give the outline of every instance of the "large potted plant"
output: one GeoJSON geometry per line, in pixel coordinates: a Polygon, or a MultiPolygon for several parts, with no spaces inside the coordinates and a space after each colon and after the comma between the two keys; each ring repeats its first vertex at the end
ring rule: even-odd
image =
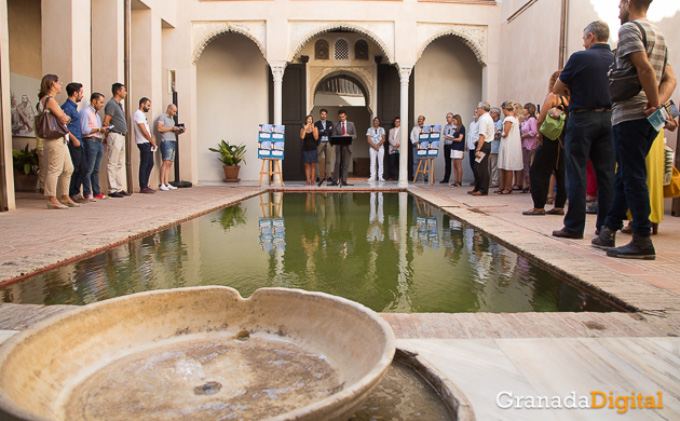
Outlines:
{"type": "Polygon", "coordinates": [[[243,161],[245,163],[244,154],[245,156],[246,150],[245,145],[232,145],[222,140],[218,145],[217,149],[213,148],[209,148],[210,151],[215,152],[219,154],[218,160],[222,163],[225,176],[225,181],[230,182],[240,181],[238,176],[240,168],[239,164],[243,161]]]}
{"type": "Polygon", "coordinates": [[[38,169],[39,161],[37,149],[29,149],[28,143],[23,150],[12,149],[14,176],[14,181],[15,191],[36,191],[38,188],[38,169]]]}

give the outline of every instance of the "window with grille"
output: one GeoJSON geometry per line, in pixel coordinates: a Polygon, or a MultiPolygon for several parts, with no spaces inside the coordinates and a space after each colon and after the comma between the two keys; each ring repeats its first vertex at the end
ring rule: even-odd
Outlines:
{"type": "Polygon", "coordinates": [[[349,46],[347,41],[343,39],[338,39],[335,43],[335,52],[334,56],[336,60],[345,60],[349,59],[349,46]]]}
{"type": "Polygon", "coordinates": [[[359,40],[355,43],[354,50],[355,60],[368,60],[369,56],[368,49],[368,45],[367,41],[363,40],[359,40]]]}
{"type": "Polygon", "coordinates": [[[321,39],[316,41],[314,49],[314,55],[315,59],[322,60],[329,60],[329,43],[325,40],[321,39]]]}

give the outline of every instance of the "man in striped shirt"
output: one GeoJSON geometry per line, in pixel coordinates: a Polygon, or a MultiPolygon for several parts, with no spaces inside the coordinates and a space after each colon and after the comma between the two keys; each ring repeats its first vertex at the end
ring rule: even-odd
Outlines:
{"type": "Polygon", "coordinates": [[[662,94],[675,87],[675,80],[672,76],[672,72],[666,72],[667,60],[667,50],[665,38],[659,30],[647,20],[647,11],[652,0],[621,0],[619,6],[619,15],[622,25],[619,31],[619,42],[616,54],[616,67],[620,69],[635,67],[642,89],[638,94],[626,99],[615,101],[612,108],[612,135],[618,168],[615,176],[614,197],[610,210],[598,237],[592,240],[592,246],[607,249],[607,256],[625,258],[655,259],[655,250],[651,240],[651,232],[649,191],[646,184],[647,174],[645,159],[658,133],[646,118],[660,107],[662,94]],[[616,231],[622,228],[628,209],[632,217],[633,237],[631,242],[624,246],[614,248],[616,231]]]}

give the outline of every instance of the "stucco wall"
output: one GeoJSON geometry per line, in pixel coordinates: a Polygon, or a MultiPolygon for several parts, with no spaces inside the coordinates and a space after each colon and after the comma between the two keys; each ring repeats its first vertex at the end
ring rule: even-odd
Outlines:
{"type": "MultiPolygon", "coordinates": [[[[415,81],[414,116],[423,115],[427,118],[425,124],[446,124],[445,116],[447,112],[460,114],[466,127],[472,119],[472,113],[477,103],[481,100],[482,91],[481,87],[482,75],[481,69],[472,51],[456,37],[448,36],[435,40],[425,51],[415,67],[415,81]]],[[[438,182],[444,176],[443,144],[439,156],[435,161],[435,176],[438,182]]],[[[464,164],[464,180],[472,180],[472,172],[468,165],[464,164]]],[[[408,127],[417,123],[411,121],[408,127]]]]}
{"type": "Polygon", "coordinates": [[[228,142],[247,145],[246,165],[242,165],[240,176],[242,180],[259,180],[260,162],[257,158],[257,130],[258,124],[269,122],[268,109],[268,66],[261,53],[254,43],[240,34],[227,33],[213,40],[205,49],[197,65],[197,146],[198,176],[199,182],[217,182],[225,178],[216,153],[208,151],[208,147],[215,147],[223,139],[228,142]]]}

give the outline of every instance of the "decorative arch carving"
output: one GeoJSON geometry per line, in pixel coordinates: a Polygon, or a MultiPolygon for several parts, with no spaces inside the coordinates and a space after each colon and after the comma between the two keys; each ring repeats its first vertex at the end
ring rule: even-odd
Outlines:
{"type": "Polygon", "coordinates": [[[341,75],[349,76],[358,82],[365,96],[365,101],[368,109],[370,110],[371,98],[371,82],[370,84],[371,77],[366,69],[353,67],[329,67],[323,69],[323,71],[317,75],[310,85],[310,98],[313,98],[320,83],[329,78],[336,76],[343,76],[341,75]]]}
{"type": "Polygon", "coordinates": [[[192,64],[197,64],[203,51],[212,40],[225,33],[233,32],[243,35],[253,41],[266,59],[265,38],[265,22],[222,22],[224,23],[196,24],[192,28],[196,41],[192,57],[192,64]]]}
{"type": "MultiPolygon", "coordinates": [[[[297,24],[298,30],[304,31],[303,35],[296,37],[298,40],[293,39],[288,59],[291,63],[306,44],[318,35],[338,30],[345,30],[359,33],[365,36],[377,45],[389,63],[394,63],[394,54],[392,50],[384,40],[373,31],[368,28],[356,23],[343,22],[341,23],[325,23],[305,22],[304,25],[297,24]],[[306,27],[317,25],[319,26],[305,32],[306,27]]],[[[384,34],[385,38],[388,38],[390,42],[393,41],[393,26],[377,23],[378,27],[384,34]]],[[[295,29],[296,24],[291,24],[291,28],[295,29]]]]}
{"type": "Polygon", "coordinates": [[[446,36],[454,36],[458,38],[473,51],[480,66],[485,67],[486,65],[488,49],[487,44],[487,27],[483,26],[461,25],[433,24],[418,24],[418,50],[416,58],[416,63],[420,58],[428,45],[437,39],[446,36]]]}

